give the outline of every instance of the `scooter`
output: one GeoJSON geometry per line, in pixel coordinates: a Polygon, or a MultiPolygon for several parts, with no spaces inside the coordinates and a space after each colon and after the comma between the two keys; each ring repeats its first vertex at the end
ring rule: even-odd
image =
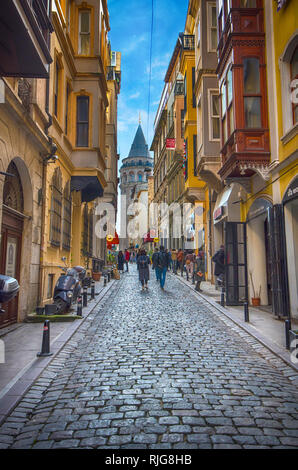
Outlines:
{"type": "Polygon", "coordinates": [[[11,301],[18,293],[20,287],[18,281],[10,276],[0,275],[0,313],[6,313],[4,312],[6,311],[1,308],[1,304],[4,303],[11,301]]]}
{"type": "Polygon", "coordinates": [[[77,302],[77,298],[78,298],[81,292],[81,282],[85,278],[86,274],[86,270],[82,267],[78,266],[71,268],[63,267],[59,266],[63,271],[58,280],[55,286],[54,291],[53,299],[57,309],[57,314],[63,314],[64,312],[69,310],[72,304],[77,302]]]}

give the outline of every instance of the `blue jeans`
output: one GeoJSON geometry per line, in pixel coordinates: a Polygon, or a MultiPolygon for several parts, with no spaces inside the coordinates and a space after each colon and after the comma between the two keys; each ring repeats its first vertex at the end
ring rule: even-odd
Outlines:
{"type": "Polygon", "coordinates": [[[157,268],[157,270],[159,273],[160,286],[163,288],[165,284],[166,275],[167,271],[167,267],[163,267],[165,268],[157,268]]]}
{"type": "Polygon", "coordinates": [[[160,273],[159,268],[155,267],[157,268],[155,268],[156,280],[160,280],[160,273]]]}

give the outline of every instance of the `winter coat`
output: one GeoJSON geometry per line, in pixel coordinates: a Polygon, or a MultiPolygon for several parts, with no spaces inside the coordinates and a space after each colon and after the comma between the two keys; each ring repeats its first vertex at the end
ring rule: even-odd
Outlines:
{"type": "Polygon", "coordinates": [[[157,268],[158,260],[158,252],[154,252],[152,256],[152,269],[156,269],[157,268]]]}
{"type": "Polygon", "coordinates": [[[158,254],[158,256],[157,267],[161,269],[166,268],[168,268],[169,264],[169,258],[168,253],[167,253],[164,251],[160,251],[158,254]]]}
{"type": "Polygon", "coordinates": [[[140,255],[137,262],[138,264],[139,276],[139,280],[147,282],[149,279],[149,272],[150,258],[146,255],[140,255]]]}
{"type": "Polygon", "coordinates": [[[118,269],[119,271],[123,271],[124,267],[124,258],[123,253],[121,256],[119,253],[118,258],[118,269]]]}
{"type": "Polygon", "coordinates": [[[218,275],[224,274],[225,270],[225,257],[224,250],[218,250],[212,258],[212,260],[215,264],[215,268],[214,272],[215,276],[220,276],[218,275]]]}
{"type": "Polygon", "coordinates": [[[127,251],[125,254],[125,260],[128,261],[130,260],[130,253],[127,251]]]}

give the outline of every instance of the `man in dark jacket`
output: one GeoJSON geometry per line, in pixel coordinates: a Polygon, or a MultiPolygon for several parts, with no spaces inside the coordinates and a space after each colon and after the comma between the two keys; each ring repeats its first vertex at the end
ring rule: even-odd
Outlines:
{"type": "Polygon", "coordinates": [[[164,289],[166,274],[168,269],[169,263],[169,259],[168,255],[165,251],[164,247],[160,245],[160,250],[158,254],[158,265],[157,263],[160,283],[160,285],[163,291],[164,289]]]}
{"type": "Polygon", "coordinates": [[[159,281],[159,277],[158,262],[158,253],[159,251],[157,247],[156,246],[155,251],[152,256],[152,269],[156,270],[155,271],[156,276],[156,280],[159,281]]]}
{"type": "Polygon", "coordinates": [[[215,263],[215,267],[214,274],[217,278],[217,285],[221,285],[223,284],[225,269],[225,258],[224,247],[225,246],[221,245],[219,250],[216,252],[212,258],[212,261],[215,263]]]}

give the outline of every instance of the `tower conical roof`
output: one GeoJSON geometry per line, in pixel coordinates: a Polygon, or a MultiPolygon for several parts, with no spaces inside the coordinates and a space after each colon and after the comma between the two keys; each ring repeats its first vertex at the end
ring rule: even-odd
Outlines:
{"type": "Polygon", "coordinates": [[[135,137],[130,150],[129,157],[142,157],[151,158],[149,153],[148,146],[145,139],[141,125],[139,124],[135,137]]]}

